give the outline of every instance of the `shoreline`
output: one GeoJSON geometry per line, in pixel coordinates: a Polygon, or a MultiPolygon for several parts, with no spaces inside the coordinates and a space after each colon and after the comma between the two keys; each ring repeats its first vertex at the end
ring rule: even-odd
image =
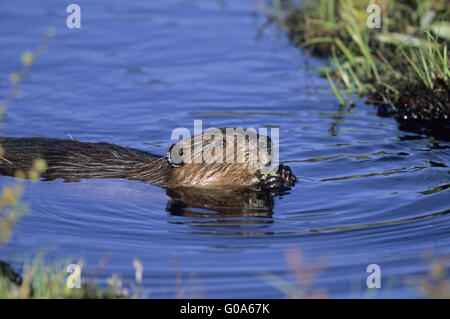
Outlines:
{"type": "Polygon", "coordinates": [[[406,0],[396,1],[389,0],[379,1],[381,23],[379,28],[371,28],[366,20],[369,15],[367,7],[372,1],[328,0],[317,2],[309,0],[303,1],[303,7],[296,6],[297,0],[275,0],[271,8],[265,7],[264,11],[270,21],[275,23],[284,30],[293,44],[316,57],[329,60],[326,66],[318,70],[321,75],[328,77],[332,90],[341,104],[356,104],[350,97],[356,95],[367,104],[376,105],[378,116],[385,117],[395,117],[401,130],[429,135],[442,140],[450,140],[450,72],[449,68],[450,54],[448,47],[450,43],[450,21],[446,21],[450,15],[450,10],[444,1],[436,1],[425,9],[406,0]]]}

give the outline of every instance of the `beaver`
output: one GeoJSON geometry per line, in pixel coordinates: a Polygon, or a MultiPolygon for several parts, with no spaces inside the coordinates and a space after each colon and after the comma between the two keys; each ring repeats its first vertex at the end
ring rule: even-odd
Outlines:
{"type": "Polygon", "coordinates": [[[249,187],[253,189],[288,189],[294,185],[296,179],[289,167],[281,164],[273,168],[272,157],[272,143],[269,137],[248,131],[234,130],[232,136],[226,128],[214,129],[221,134],[211,135],[209,130],[171,145],[163,157],[143,151],[103,142],[96,143],[50,138],[22,138],[6,137],[0,138],[0,144],[3,148],[3,154],[0,160],[0,174],[13,176],[17,170],[26,171],[30,169],[34,160],[39,158],[46,160],[47,168],[42,175],[43,180],[52,180],[61,178],[69,182],[89,178],[121,178],[146,182],[166,188],[181,187],[249,187]],[[254,152],[261,146],[265,147],[268,152],[254,152]],[[218,156],[227,160],[217,161],[218,156]]]}

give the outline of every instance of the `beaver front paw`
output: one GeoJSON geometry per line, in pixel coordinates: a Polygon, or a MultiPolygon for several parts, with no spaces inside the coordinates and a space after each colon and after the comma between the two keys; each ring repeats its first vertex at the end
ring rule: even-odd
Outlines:
{"type": "Polygon", "coordinates": [[[295,185],[296,178],[293,174],[291,168],[282,164],[279,165],[279,166],[276,174],[283,179],[283,180],[288,187],[291,187],[295,185]]]}
{"type": "Polygon", "coordinates": [[[280,164],[276,173],[272,175],[264,175],[262,179],[261,189],[279,192],[282,192],[290,188],[295,185],[296,177],[294,176],[290,167],[280,164]]]}

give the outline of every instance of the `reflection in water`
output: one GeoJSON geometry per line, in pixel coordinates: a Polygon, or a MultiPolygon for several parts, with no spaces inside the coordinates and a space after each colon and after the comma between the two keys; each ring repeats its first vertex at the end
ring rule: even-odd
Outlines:
{"type": "Polygon", "coordinates": [[[166,189],[167,195],[171,197],[167,205],[167,211],[171,214],[176,216],[199,217],[211,218],[212,217],[271,217],[274,204],[273,197],[276,193],[265,192],[242,188],[234,188],[230,189],[218,188],[201,189],[197,188],[174,188],[170,189],[166,189]]]}
{"type": "Polygon", "coordinates": [[[387,176],[395,174],[416,172],[426,168],[426,167],[421,166],[419,167],[415,167],[408,169],[406,168],[392,169],[382,172],[373,173],[365,174],[352,175],[339,177],[329,178],[320,180],[326,182],[329,181],[347,180],[351,179],[364,178],[376,176],[387,176]]]}
{"type": "Polygon", "coordinates": [[[292,235],[296,235],[309,233],[330,232],[358,229],[367,228],[382,227],[390,225],[394,225],[406,223],[425,219],[438,217],[443,216],[450,214],[450,210],[448,209],[446,210],[440,211],[428,214],[418,216],[399,219],[390,220],[379,222],[361,224],[349,225],[345,225],[333,227],[325,228],[310,229],[302,231],[286,232],[282,233],[285,235],[289,234],[292,235]]]}
{"type": "MultiPolygon", "coordinates": [[[[374,156],[394,155],[401,156],[408,156],[409,154],[404,152],[392,153],[391,153],[384,151],[378,151],[372,153],[360,155],[340,154],[331,156],[315,158],[310,158],[302,160],[297,161],[300,162],[316,162],[327,161],[342,158],[349,158],[359,160],[363,160],[370,159],[374,156]]],[[[293,162],[297,162],[295,161],[290,161],[293,162]]]]}
{"type": "Polygon", "coordinates": [[[188,232],[192,234],[208,234],[242,236],[249,236],[273,234],[271,231],[261,231],[261,229],[269,227],[273,222],[272,218],[274,203],[274,196],[282,194],[280,193],[257,191],[250,189],[237,188],[227,189],[220,188],[210,189],[188,188],[178,188],[174,189],[166,189],[167,195],[171,197],[167,204],[166,210],[173,216],[191,217],[175,223],[191,225],[196,230],[188,232]],[[204,220],[197,219],[202,217],[204,220]]]}
{"type": "Polygon", "coordinates": [[[429,195],[443,191],[449,188],[450,188],[450,184],[443,184],[445,185],[440,185],[424,191],[421,191],[420,194],[425,195],[429,195]]]}
{"type": "MultiPolygon", "coordinates": [[[[344,121],[344,116],[350,114],[348,109],[346,110],[344,105],[340,105],[338,110],[338,114],[333,116],[331,116],[332,120],[332,123],[331,123],[328,131],[331,136],[338,136],[340,130],[340,126],[344,121]]],[[[321,115],[326,115],[323,113],[318,113],[321,115]]]]}

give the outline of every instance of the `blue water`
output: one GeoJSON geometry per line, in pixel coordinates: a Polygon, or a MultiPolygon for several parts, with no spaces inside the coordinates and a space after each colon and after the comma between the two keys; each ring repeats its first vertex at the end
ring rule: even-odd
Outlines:
{"type": "MultiPolygon", "coordinates": [[[[193,120],[203,120],[203,127],[279,127],[281,160],[290,166],[300,180],[290,194],[275,198],[274,214],[261,217],[227,217],[205,212],[193,217],[171,215],[167,208],[170,197],[159,187],[128,180],[83,180],[77,183],[51,182],[26,182],[24,198],[30,209],[16,224],[12,238],[0,248],[0,259],[10,263],[18,270],[30,254],[44,251],[48,262],[70,257],[74,261],[84,259],[84,273],[97,272],[100,263],[105,263],[94,279],[103,286],[112,274],[120,274],[126,285],[133,286],[134,277],[133,258],[138,258],[144,266],[143,287],[147,298],[189,297],[278,298],[285,296],[285,292],[267,279],[272,274],[297,286],[291,268],[302,269],[301,277],[304,281],[310,269],[321,268],[315,275],[307,294],[322,291],[329,297],[421,297],[416,288],[404,283],[409,276],[425,276],[430,265],[423,256],[429,251],[436,258],[450,254],[449,143],[399,130],[394,119],[377,117],[374,107],[360,103],[354,108],[340,110],[326,79],[320,78],[311,67],[322,64],[291,45],[284,34],[273,25],[264,26],[266,19],[254,1],[77,1],[82,11],[82,29],[66,29],[65,2],[47,0],[35,1],[16,0],[0,2],[0,96],[4,96],[9,88],[9,74],[20,69],[22,51],[33,50],[48,27],[55,28],[55,36],[48,40],[45,51],[38,56],[27,77],[20,85],[22,97],[11,101],[1,123],[2,136],[39,136],[65,138],[96,142],[103,141],[162,154],[169,145],[172,130],[177,127],[193,128],[193,120]],[[382,289],[369,290],[366,285],[366,266],[373,263],[381,267],[382,289]],[[300,251],[302,262],[290,266],[296,253],[300,251]],[[177,282],[179,275],[182,279],[181,289],[177,282]]],[[[17,183],[14,178],[0,176],[0,187],[17,183]]]]}

